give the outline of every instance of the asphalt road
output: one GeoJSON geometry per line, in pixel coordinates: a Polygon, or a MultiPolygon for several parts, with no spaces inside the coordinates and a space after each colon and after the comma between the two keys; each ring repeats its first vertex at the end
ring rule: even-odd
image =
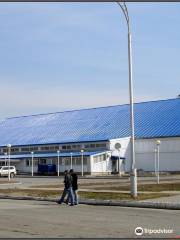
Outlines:
{"type": "Polygon", "coordinates": [[[179,220],[180,218],[180,211],[172,210],[146,209],[99,206],[80,205],[72,207],[64,205],[59,205],[53,202],[37,201],[9,200],[0,200],[0,237],[3,238],[7,237],[12,238],[39,238],[37,237],[45,238],[49,237],[66,238],[75,238],[73,237],[82,238],[90,237],[103,238],[116,238],[123,237],[121,238],[130,237],[135,238],[137,237],[134,232],[135,228],[140,226],[144,229],[158,230],[169,229],[173,231],[172,233],[150,234],[143,234],[144,237],[175,237],[180,236],[179,220]]]}

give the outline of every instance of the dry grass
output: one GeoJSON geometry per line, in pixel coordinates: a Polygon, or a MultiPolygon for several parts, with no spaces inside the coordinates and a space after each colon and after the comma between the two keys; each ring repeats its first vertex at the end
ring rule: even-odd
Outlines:
{"type": "MultiPolygon", "coordinates": [[[[19,189],[1,189],[0,192],[1,196],[3,194],[13,196],[28,196],[41,197],[45,197],[58,198],[62,192],[63,191],[53,190],[47,190],[19,189]]],[[[133,200],[133,199],[129,193],[109,193],[105,192],[101,193],[97,192],[83,192],[79,191],[79,197],[85,199],[90,199],[109,200],[133,200]]],[[[135,200],[140,200],[156,198],[168,196],[170,196],[170,194],[152,193],[148,193],[150,194],[139,194],[137,199],[135,200]]]]}
{"type": "MultiPolygon", "coordinates": [[[[170,191],[180,191],[180,183],[178,182],[174,183],[164,183],[156,184],[158,183],[150,184],[138,184],[138,191],[146,191],[153,192],[170,191]]],[[[122,186],[112,185],[110,186],[99,186],[94,188],[94,189],[99,190],[113,190],[124,191],[128,191],[130,188],[130,186],[122,186]]]]}
{"type": "MultiPolygon", "coordinates": [[[[165,183],[155,184],[157,183],[151,184],[138,184],[138,191],[148,191],[152,192],[171,191],[180,191],[180,182],[176,182],[172,183],[165,183]]],[[[99,184],[93,183],[91,184],[79,184],[79,188],[89,189],[100,190],[110,190],[125,191],[129,191],[130,187],[130,185],[129,184],[125,186],[126,185],[121,185],[117,183],[118,184],[112,183],[103,184],[97,183],[99,184]]],[[[32,188],[56,188],[58,189],[63,187],[63,184],[54,184],[50,185],[36,185],[30,187],[32,188]]]]}

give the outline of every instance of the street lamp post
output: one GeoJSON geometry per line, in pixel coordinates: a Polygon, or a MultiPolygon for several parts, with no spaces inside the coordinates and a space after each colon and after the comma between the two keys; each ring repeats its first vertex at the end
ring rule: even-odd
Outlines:
{"type": "Polygon", "coordinates": [[[71,164],[70,162],[71,166],[70,168],[72,169],[72,153],[70,153],[71,155],[71,164]]]}
{"type": "Polygon", "coordinates": [[[159,149],[161,142],[162,141],[158,140],[156,141],[157,149],[157,182],[159,185],[159,169],[160,171],[159,166],[159,149]]]}
{"type": "Polygon", "coordinates": [[[5,167],[7,164],[6,162],[7,158],[7,152],[4,153],[5,157],[5,167]]]}
{"type": "Polygon", "coordinates": [[[81,167],[82,177],[83,175],[83,156],[84,150],[82,148],[81,153],[81,167]]]}
{"type": "Polygon", "coordinates": [[[58,156],[57,161],[58,159],[57,168],[58,168],[57,173],[59,177],[59,156],[60,152],[61,151],[57,150],[57,158],[58,156]]]}
{"type": "Polygon", "coordinates": [[[34,152],[31,152],[31,164],[32,174],[32,178],[34,174],[34,152]]]}
{"type": "Polygon", "coordinates": [[[10,160],[11,148],[11,144],[7,144],[7,148],[8,158],[8,179],[10,182],[10,160]]]}
{"type": "Polygon", "coordinates": [[[154,167],[155,173],[155,177],[157,177],[157,148],[155,148],[154,151],[154,167]]]}
{"type": "Polygon", "coordinates": [[[131,169],[130,176],[131,190],[131,194],[133,197],[137,197],[137,172],[135,166],[135,160],[134,141],[134,111],[133,94],[133,90],[132,71],[132,54],[131,37],[130,24],[130,20],[127,7],[125,3],[126,2],[117,2],[117,3],[120,7],[125,17],[127,25],[128,31],[128,56],[129,74],[129,92],[130,110],[130,120],[131,138],[131,169]]]}
{"type": "Polygon", "coordinates": [[[120,153],[120,148],[118,151],[119,155],[119,159],[118,164],[119,162],[118,167],[118,171],[120,178],[121,176],[121,166],[120,153]]]}

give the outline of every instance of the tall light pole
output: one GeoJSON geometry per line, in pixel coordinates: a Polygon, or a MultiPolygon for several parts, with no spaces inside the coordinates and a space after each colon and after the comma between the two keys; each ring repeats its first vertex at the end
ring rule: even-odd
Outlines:
{"type": "Polygon", "coordinates": [[[83,177],[83,155],[84,151],[85,150],[81,149],[81,170],[82,174],[81,174],[83,177]]]}
{"type": "Polygon", "coordinates": [[[10,160],[11,148],[11,144],[7,144],[7,148],[8,158],[8,179],[10,182],[10,160]]]}
{"type": "Polygon", "coordinates": [[[157,177],[157,148],[155,148],[154,151],[154,165],[155,177],[157,177]]]}
{"type": "Polygon", "coordinates": [[[158,140],[156,141],[157,149],[157,182],[159,185],[159,149],[161,142],[162,141],[158,140]]]}
{"type": "Polygon", "coordinates": [[[31,162],[32,174],[33,177],[34,173],[34,168],[33,170],[34,164],[34,160],[33,162],[34,158],[34,152],[31,152],[31,162]]]}
{"type": "Polygon", "coordinates": [[[70,162],[71,166],[70,168],[72,169],[72,153],[70,153],[71,157],[71,164],[70,162]]]}
{"type": "Polygon", "coordinates": [[[133,197],[137,197],[137,173],[135,165],[135,159],[134,140],[134,111],[133,94],[133,90],[132,71],[132,52],[131,39],[130,20],[127,7],[125,3],[126,2],[117,2],[117,3],[120,7],[125,17],[127,25],[128,31],[128,56],[129,74],[129,92],[130,110],[130,121],[131,139],[131,169],[130,176],[131,190],[131,194],[133,197]]]}
{"type": "Polygon", "coordinates": [[[5,157],[5,167],[7,163],[6,164],[7,156],[7,152],[4,153],[5,157]]]}
{"type": "Polygon", "coordinates": [[[59,156],[60,152],[61,151],[57,150],[57,155],[58,159],[57,157],[58,162],[57,164],[58,170],[57,171],[58,177],[59,175],[59,156]]]}

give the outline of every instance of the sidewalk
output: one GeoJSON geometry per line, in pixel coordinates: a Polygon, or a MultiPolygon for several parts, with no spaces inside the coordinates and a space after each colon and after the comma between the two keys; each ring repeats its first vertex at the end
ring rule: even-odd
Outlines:
{"type": "MultiPolygon", "coordinates": [[[[79,204],[93,205],[104,206],[130,207],[141,208],[151,208],[155,209],[174,210],[180,210],[180,204],[178,203],[164,203],[160,202],[144,201],[140,201],[124,200],[120,201],[108,200],[93,200],[95,199],[89,200],[81,199],[79,202],[79,204]]],[[[0,199],[5,199],[24,200],[29,200],[44,201],[57,202],[57,199],[50,198],[34,197],[19,197],[2,195],[1,194],[0,199]]]]}

